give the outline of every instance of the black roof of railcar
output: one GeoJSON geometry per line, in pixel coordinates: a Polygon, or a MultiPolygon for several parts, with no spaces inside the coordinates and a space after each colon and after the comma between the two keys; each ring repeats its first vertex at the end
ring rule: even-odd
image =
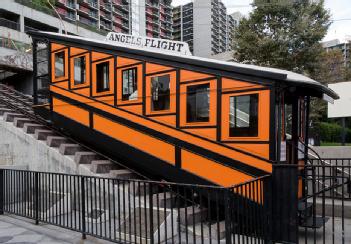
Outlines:
{"type": "Polygon", "coordinates": [[[322,97],[323,93],[337,100],[339,97],[333,90],[312,79],[300,74],[280,69],[264,67],[233,62],[220,61],[212,59],[193,56],[188,56],[179,54],[167,53],[154,50],[150,50],[134,47],[119,46],[100,40],[86,38],[78,36],[68,35],[50,32],[32,31],[28,31],[27,34],[37,38],[46,38],[61,42],[68,42],[73,43],[83,48],[87,48],[92,47],[107,50],[119,51],[130,55],[139,56],[143,56],[151,59],[160,60],[166,63],[176,63],[191,69],[191,66],[213,69],[227,73],[235,73],[243,76],[244,77],[252,77],[261,78],[267,81],[268,80],[283,82],[289,86],[294,86],[312,91],[314,95],[322,97]]]}

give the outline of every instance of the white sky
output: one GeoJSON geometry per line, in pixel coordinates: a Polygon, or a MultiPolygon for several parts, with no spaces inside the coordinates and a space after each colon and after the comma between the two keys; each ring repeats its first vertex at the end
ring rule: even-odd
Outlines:
{"type": "MultiPolygon", "coordinates": [[[[333,22],[330,27],[328,33],[324,39],[325,40],[329,40],[337,38],[340,39],[344,39],[347,35],[351,36],[351,0],[325,0],[326,8],[330,10],[333,19],[338,21],[333,22]]],[[[254,0],[221,0],[227,6],[229,14],[233,12],[239,11],[246,15],[252,10],[250,5],[254,0]]],[[[173,0],[172,3],[175,6],[187,3],[193,0],[173,0]]]]}

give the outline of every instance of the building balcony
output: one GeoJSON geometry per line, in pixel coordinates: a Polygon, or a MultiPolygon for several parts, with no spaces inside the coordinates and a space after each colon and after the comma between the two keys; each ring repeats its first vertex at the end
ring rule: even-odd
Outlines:
{"type": "Polygon", "coordinates": [[[114,6],[113,10],[113,14],[128,21],[129,19],[129,14],[125,13],[124,13],[116,8],[114,6]]]}

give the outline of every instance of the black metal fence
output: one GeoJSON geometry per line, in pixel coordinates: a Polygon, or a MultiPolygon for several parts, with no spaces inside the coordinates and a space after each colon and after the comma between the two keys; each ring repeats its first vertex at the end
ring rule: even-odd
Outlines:
{"type": "Polygon", "coordinates": [[[33,219],[37,223],[41,222],[51,224],[82,233],[83,237],[90,235],[103,239],[123,243],[259,243],[266,242],[269,238],[267,228],[269,221],[269,216],[266,210],[266,200],[265,192],[270,183],[271,177],[267,176],[239,185],[227,188],[219,187],[136,180],[125,180],[76,175],[4,169],[0,169],[0,211],[33,219]]]}

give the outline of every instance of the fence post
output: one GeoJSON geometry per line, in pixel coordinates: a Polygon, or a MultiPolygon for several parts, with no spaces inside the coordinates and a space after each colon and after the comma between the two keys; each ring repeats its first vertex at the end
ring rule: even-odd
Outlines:
{"type": "Polygon", "coordinates": [[[4,213],[4,191],[5,193],[4,189],[5,187],[4,176],[4,170],[2,169],[0,169],[0,215],[3,215],[4,213]]]}
{"type": "MultiPolygon", "coordinates": [[[[149,204],[150,214],[149,212],[150,216],[150,243],[154,243],[154,237],[153,239],[154,235],[153,237],[154,232],[153,227],[153,195],[152,193],[153,187],[152,183],[149,182],[148,185],[149,183],[149,204]]],[[[144,222],[147,224],[147,221],[144,222]]]]}
{"type": "Polygon", "coordinates": [[[86,239],[86,223],[85,214],[86,216],[85,209],[85,178],[83,175],[81,178],[81,195],[82,201],[81,199],[82,205],[82,239],[86,239]]]}
{"type": "Polygon", "coordinates": [[[34,177],[34,186],[35,202],[35,224],[38,225],[39,223],[39,174],[40,173],[36,172],[34,174],[35,179],[34,177]]]}
{"type": "Polygon", "coordinates": [[[232,230],[231,225],[232,227],[231,210],[231,203],[229,193],[229,189],[225,188],[224,191],[224,198],[225,216],[225,228],[226,244],[230,244],[232,243],[231,240],[232,230]]]}

